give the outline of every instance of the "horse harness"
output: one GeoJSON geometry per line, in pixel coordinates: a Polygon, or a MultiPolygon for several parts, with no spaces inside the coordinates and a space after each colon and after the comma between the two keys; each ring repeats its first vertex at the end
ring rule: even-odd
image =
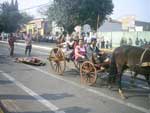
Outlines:
{"type": "Polygon", "coordinates": [[[150,62],[143,62],[143,59],[145,54],[149,49],[150,48],[146,48],[143,52],[141,56],[139,65],[142,67],[145,67],[150,66],[150,62]]]}

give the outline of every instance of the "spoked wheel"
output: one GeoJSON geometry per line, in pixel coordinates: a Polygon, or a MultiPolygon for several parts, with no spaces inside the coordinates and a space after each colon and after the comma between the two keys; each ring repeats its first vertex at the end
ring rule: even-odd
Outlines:
{"type": "Polygon", "coordinates": [[[66,63],[63,51],[59,48],[55,48],[51,50],[49,57],[50,65],[52,70],[56,72],[55,73],[62,75],[64,73],[66,65],[66,63]]]}
{"type": "Polygon", "coordinates": [[[82,84],[89,85],[94,85],[96,81],[97,77],[97,71],[94,65],[92,65],[94,64],[89,61],[86,61],[81,65],[80,70],[80,79],[82,84]]]}

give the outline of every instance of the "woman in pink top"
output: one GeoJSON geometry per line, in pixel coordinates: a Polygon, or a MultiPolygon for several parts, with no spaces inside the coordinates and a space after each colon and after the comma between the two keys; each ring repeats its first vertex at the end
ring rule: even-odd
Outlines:
{"type": "Polygon", "coordinates": [[[85,48],[83,39],[79,39],[79,46],[78,44],[75,48],[75,60],[85,59],[86,57],[86,46],[85,48]]]}

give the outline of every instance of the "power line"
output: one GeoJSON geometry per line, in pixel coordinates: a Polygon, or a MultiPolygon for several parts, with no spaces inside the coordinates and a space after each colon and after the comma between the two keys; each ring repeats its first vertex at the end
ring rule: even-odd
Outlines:
{"type": "Polygon", "coordinates": [[[29,10],[32,9],[38,8],[46,6],[47,6],[51,5],[48,3],[50,2],[43,4],[30,7],[25,9],[20,10],[18,10],[22,12],[23,11],[29,10]]]}
{"type": "MultiPolygon", "coordinates": [[[[19,12],[22,12],[33,9],[38,8],[49,6],[51,6],[49,5],[53,2],[48,2],[48,3],[37,5],[27,8],[19,10],[19,12]]],[[[14,13],[18,11],[12,11],[8,13],[14,13]]]]}
{"type": "MultiPolygon", "coordinates": [[[[20,11],[22,12],[28,10],[38,8],[46,6],[49,6],[50,4],[50,2],[47,3],[38,5],[27,8],[19,10],[20,11]]],[[[13,10],[13,12],[14,12],[14,11],[13,10]]]]}

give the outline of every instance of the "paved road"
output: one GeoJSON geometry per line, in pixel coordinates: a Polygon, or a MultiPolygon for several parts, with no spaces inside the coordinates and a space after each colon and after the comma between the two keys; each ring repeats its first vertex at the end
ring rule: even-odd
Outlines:
{"type": "MultiPolygon", "coordinates": [[[[89,87],[80,85],[79,78],[79,73],[73,68],[71,63],[67,65],[67,68],[64,76],[55,75],[49,67],[48,61],[46,59],[48,56],[49,50],[42,48],[33,48],[32,56],[38,56],[48,63],[46,64],[48,65],[39,67],[31,66],[13,62],[14,58],[10,58],[8,55],[8,49],[6,44],[0,43],[0,100],[2,104],[5,109],[5,113],[150,113],[150,97],[148,97],[150,90],[145,82],[137,80],[136,82],[139,87],[133,87],[129,83],[129,77],[124,77],[124,82],[123,84],[125,93],[129,98],[125,100],[121,100],[117,92],[116,87],[112,90],[107,89],[103,83],[105,83],[99,79],[94,87],[89,87]]],[[[15,48],[15,57],[20,57],[24,56],[24,46],[18,44],[15,48]]]]}

